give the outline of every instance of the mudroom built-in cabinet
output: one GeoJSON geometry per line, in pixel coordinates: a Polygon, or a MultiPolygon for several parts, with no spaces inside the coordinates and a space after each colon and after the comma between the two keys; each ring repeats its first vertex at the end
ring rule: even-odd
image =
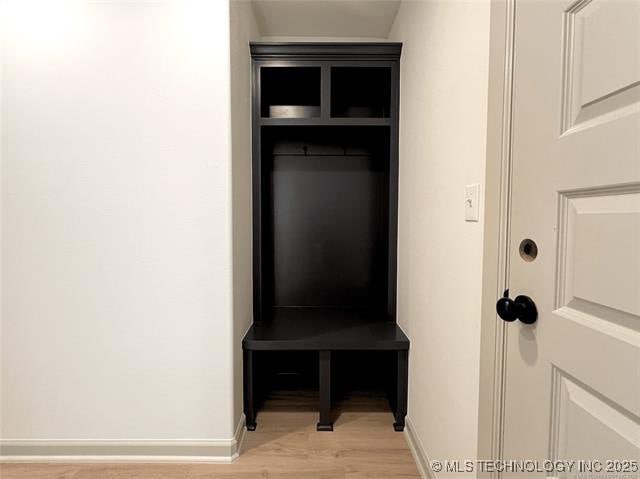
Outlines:
{"type": "Polygon", "coordinates": [[[250,50],[252,59],[253,225],[253,324],[243,339],[244,361],[244,406],[248,430],[255,430],[261,401],[280,376],[294,373],[306,377],[319,393],[319,430],[333,430],[332,403],[340,389],[353,380],[375,377],[387,393],[395,418],[394,429],[403,430],[407,406],[408,338],[396,323],[399,66],[401,43],[251,43],[250,50]]]}

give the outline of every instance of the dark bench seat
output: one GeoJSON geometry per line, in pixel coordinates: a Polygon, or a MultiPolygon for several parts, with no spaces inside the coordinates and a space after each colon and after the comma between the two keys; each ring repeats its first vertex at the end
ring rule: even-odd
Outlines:
{"type": "Polygon", "coordinates": [[[319,355],[320,418],[317,430],[332,430],[331,415],[331,352],[343,350],[358,351],[397,351],[395,431],[403,431],[407,404],[408,359],[409,340],[400,327],[393,321],[385,321],[383,317],[377,317],[365,311],[324,308],[275,308],[269,320],[254,323],[244,337],[242,344],[244,352],[244,399],[247,430],[255,430],[256,425],[255,374],[255,351],[317,351],[319,355]]]}
{"type": "Polygon", "coordinates": [[[277,308],[270,320],[253,324],[243,339],[243,348],[253,350],[392,350],[409,350],[409,340],[400,327],[394,321],[385,321],[383,317],[376,317],[370,313],[351,310],[308,308],[277,308]]]}

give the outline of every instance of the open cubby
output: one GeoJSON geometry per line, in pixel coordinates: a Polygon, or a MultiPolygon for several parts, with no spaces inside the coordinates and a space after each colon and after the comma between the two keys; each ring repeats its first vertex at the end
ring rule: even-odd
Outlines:
{"type": "Polygon", "coordinates": [[[337,392],[356,387],[359,379],[372,378],[385,387],[395,417],[394,430],[403,430],[407,404],[408,356],[409,340],[396,322],[396,276],[398,170],[398,90],[400,43],[373,43],[260,43],[251,44],[253,83],[253,323],[243,339],[244,408],[248,430],[255,430],[257,408],[265,386],[280,387],[283,379],[294,379],[294,384],[317,387],[319,416],[318,431],[332,431],[331,403],[337,392]]]}
{"type": "Polygon", "coordinates": [[[315,117],[320,117],[321,93],[321,67],[265,67],[260,69],[261,116],[266,118],[276,116],[274,108],[279,110],[282,117],[296,118],[315,117]]]}
{"type": "Polygon", "coordinates": [[[359,118],[372,117],[386,118],[390,116],[391,96],[391,68],[378,66],[372,67],[361,67],[336,66],[331,68],[331,116],[339,118],[359,118]]]}
{"type": "MultiPolygon", "coordinates": [[[[394,351],[340,351],[335,353],[332,359],[333,390],[332,399],[336,406],[332,414],[332,420],[337,420],[342,412],[364,410],[385,411],[395,400],[393,379],[394,351]]],[[[306,411],[318,409],[319,373],[319,354],[314,351],[260,351],[257,355],[257,362],[260,368],[260,382],[256,396],[256,404],[265,405],[269,410],[306,411]]]]}

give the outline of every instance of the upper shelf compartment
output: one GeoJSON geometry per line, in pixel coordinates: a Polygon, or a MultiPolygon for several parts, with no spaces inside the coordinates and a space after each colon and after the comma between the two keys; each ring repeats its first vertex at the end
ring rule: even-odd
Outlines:
{"type": "Polygon", "coordinates": [[[331,117],[336,118],[389,118],[391,101],[391,67],[344,67],[331,67],[331,117]]]}
{"type": "Polygon", "coordinates": [[[261,104],[261,117],[266,118],[319,118],[321,114],[321,67],[264,67],[260,68],[261,104]]]}

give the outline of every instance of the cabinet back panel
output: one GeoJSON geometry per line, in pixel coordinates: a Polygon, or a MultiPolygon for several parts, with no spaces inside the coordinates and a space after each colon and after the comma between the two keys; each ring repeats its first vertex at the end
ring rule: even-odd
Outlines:
{"type": "Polygon", "coordinates": [[[266,245],[271,268],[266,267],[267,283],[272,284],[272,306],[327,307],[381,309],[385,305],[388,205],[388,129],[376,127],[361,128],[347,127],[294,127],[275,130],[266,136],[269,146],[263,150],[268,155],[265,164],[268,181],[268,201],[269,209],[265,231],[270,231],[271,242],[266,245]]]}

